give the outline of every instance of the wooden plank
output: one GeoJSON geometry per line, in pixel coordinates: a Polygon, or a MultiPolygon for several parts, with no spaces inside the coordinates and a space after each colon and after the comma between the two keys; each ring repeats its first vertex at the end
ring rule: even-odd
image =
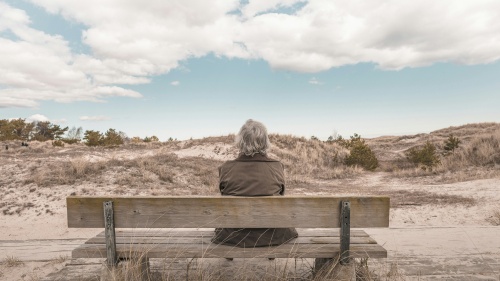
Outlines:
{"type": "MultiPolygon", "coordinates": [[[[118,257],[134,257],[145,256],[149,258],[253,258],[260,257],[283,258],[333,258],[339,255],[340,248],[338,244],[285,244],[276,247],[240,248],[222,245],[216,245],[211,243],[206,245],[194,245],[188,244],[166,245],[149,244],[137,245],[125,245],[121,244],[117,245],[117,253],[118,257]]],[[[370,257],[371,258],[387,258],[387,252],[384,248],[377,244],[354,244],[350,250],[350,256],[356,258],[370,257]]],[[[101,258],[105,257],[106,249],[104,245],[98,244],[85,244],[72,251],[72,258],[101,258]]]]}
{"type": "MultiPolygon", "coordinates": [[[[133,229],[131,230],[116,230],[115,234],[117,238],[118,237],[187,237],[212,237],[215,232],[212,230],[181,230],[173,229],[169,230],[159,229],[152,229],[148,230],[138,229],[133,229]]],[[[296,228],[297,231],[300,237],[308,236],[315,237],[319,237],[323,236],[330,237],[340,237],[339,231],[338,229],[310,228],[296,228]]],[[[364,230],[356,229],[351,229],[351,237],[355,236],[360,237],[370,237],[364,230]]],[[[104,231],[97,235],[97,237],[104,237],[104,231]]]]}
{"type": "Polygon", "coordinates": [[[105,229],[105,240],[107,256],[107,265],[111,267],[115,267],[117,265],[118,261],[116,254],[116,247],[115,230],[114,221],[113,204],[112,200],[103,202],[104,214],[103,219],[104,217],[105,229]]]}
{"type": "MultiPolygon", "coordinates": [[[[207,244],[211,243],[211,235],[206,237],[116,237],[116,244],[207,244]]],[[[305,237],[299,237],[289,242],[289,243],[312,244],[339,244],[340,240],[339,237],[313,237],[307,236],[305,237]]],[[[351,244],[376,244],[376,241],[370,237],[351,237],[351,244]]],[[[85,242],[87,244],[105,244],[105,241],[104,237],[94,237],[85,242]]]]}
{"type": "Polygon", "coordinates": [[[351,227],[355,228],[372,227],[389,227],[389,209],[390,203],[388,197],[342,197],[320,196],[281,196],[259,197],[233,197],[229,196],[205,197],[135,197],[88,197],[72,196],[67,198],[67,209],[68,227],[83,228],[96,228],[105,227],[102,215],[104,201],[114,201],[115,227],[120,228],[167,228],[244,227],[248,228],[269,227],[302,227],[306,228],[339,227],[339,205],[342,200],[351,202],[351,227]]]}

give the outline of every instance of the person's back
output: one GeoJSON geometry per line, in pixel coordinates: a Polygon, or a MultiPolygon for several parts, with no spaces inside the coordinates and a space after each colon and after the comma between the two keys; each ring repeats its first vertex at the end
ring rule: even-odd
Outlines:
{"type": "MultiPolygon", "coordinates": [[[[269,147],[269,141],[265,127],[260,123],[252,120],[248,120],[241,129],[236,140],[237,145],[240,150],[240,155],[237,159],[224,163],[219,169],[219,186],[221,194],[225,196],[275,196],[284,195],[285,189],[284,169],[282,164],[278,161],[267,157],[267,150],[269,147]]],[[[215,243],[237,246],[238,247],[256,247],[278,245],[285,243],[296,237],[298,233],[292,228],[249,228],[243,229],[233,228],[215,229],[215,234],[212,240],[215,243]]]]}
{"type": "Polygon", "coordinates": [[[253,157],[242,154],[237,159],[224,163],[219,169],[219,187],[222,195],[245,196],[262,196],[283,195],[285,186],[284,173],[283,165],[278,161],[267,157],[266,155],[256,154],[253,157]]]}

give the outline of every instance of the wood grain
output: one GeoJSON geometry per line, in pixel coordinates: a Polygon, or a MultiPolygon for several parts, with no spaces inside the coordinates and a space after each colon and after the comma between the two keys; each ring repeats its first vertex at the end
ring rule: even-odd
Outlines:
{"type": "MultiPolygon", "coordinates": [[[[116,237],[193,237],[212,237],[214,232],[213,229],[209,230],[195,230],[197,229],[190,230],[168,229],[122,229],[115,232],[116,237]]],[[[317,237],[325,236],[326,237],[339,237],[340,235],[338,229],[312,228],[296,228],[297,231],[300,237],[308,236],[317,237]]],[[[360,237],[368,237],[368,234],[364,230],[356,229],[351,229],[350,233],[351,237],[355,236],[360,237]]],[[[104,237],[104,231],[97,235],[97,237],[104,237]]]]}
{"type": "MultiPolygon", "coordinates": [[[[117,244],[117,253],[118,257],[137,257],[144,256],[150,258],[254,258],[258,257],[285,258],[299,258],[303,257],[312,258],[335,258],[339,253],[340,249],[339,244],[293,244],[289,243],[274,247],[244,248],[246,249],[223,245],[205,244],[174,244],[170,245],[156,244],[117,244]]],[[[350,250],[350,256],[354,258],[368,257],[375,258],[387,258],[387,252],[384,248],[377,244],[352,244],[350,250]]],[[[106,249],[104,244],[85,244],[72,251],[72,258],[102,258],[106,257],[106,249]]]]}
{"type": "Polygon", "coordinates": [[[113,201],[104,201],[103,204],[104,214],[105,234],[104,244],[106,245],[107,255],[107,266],[116,266],[118,262],[118,259],[116,255],[116,244],[115,229],[114,222],[113,201]]]}
{"type": "MultiPolygon", "coordinates": [[[[211,237],[209,236],[207,237],[117,237],[116,244],[185,244],[207,244],[211,242],[211,237]]],[[[339,244],[341,240],[337,237],[299,237],[293,240],[289,243],[308,244],[339,244]]],[[[373,238],[369,237],[351,237],[351,244],[375,244],[376,242],[373,238]]],[[[105,244],[105,239],[102,237],[94,237],[85,242],[87,244],[105,244]]]]}
{"type": "Polygon", "coordinates": [[[348,200],[351,204],[351,227],[355,228],[372,227],[389,227],[389,197],[343,197],[321,196],[233,197],[227,196],[201,197],[90,197],[71,196],[67,198],[68,227],[81,228],[104,228],[103,207],[103,201],[113,201],[114,209],[114,222],[116,228],[172,228],[243,227],[247,228],[286,227],[319,228],[326,227],[339,227],[339,203],[348,200]]]}

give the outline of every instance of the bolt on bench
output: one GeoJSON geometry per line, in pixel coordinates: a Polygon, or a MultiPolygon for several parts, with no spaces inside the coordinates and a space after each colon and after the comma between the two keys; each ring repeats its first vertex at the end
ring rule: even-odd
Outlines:
{"type": "Polygon", "coordinates": [[[159,197],[92,197],[72,196],[67,198],[67,208],[68,228],[102,228],[106,230],[72,251],[72,258],[107,258],[107,265],[111,268],[117,265],[121,259],[138,260],[143,272],[149,272],[148,258],[315,258],[315,272],[330,260],[340,256],[341,263],[348,263],[350,258],[387,258],[387,251],[361,229],[351,230],[353,228],[389,227],[389,197],[283,196],[257,197],[239,197],[221,196],[205,197],[183,196],[159,197]],[[281,246],[249,248],[241,248],[210,243],[214,231],[200,230],[200,228],[281,228],[284,227],[296,227],[300,236],[281,246]],[[115,227],[133,229],[115,231],[115,227]]]}

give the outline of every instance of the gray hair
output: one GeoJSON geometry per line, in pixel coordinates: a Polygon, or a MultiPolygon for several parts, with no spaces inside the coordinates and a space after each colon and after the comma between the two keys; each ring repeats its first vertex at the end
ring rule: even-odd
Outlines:
{"type": "Polygon", "coordinates": [[[248,156],[253,156],[258,153],[262,155],[266,155],[267,151],[270,147],[270,143],[266,127],[260,122],[249,119],[241,128],[238,134],[235,139],[235,143],[241,154],[244,154],[248,156]]]}

